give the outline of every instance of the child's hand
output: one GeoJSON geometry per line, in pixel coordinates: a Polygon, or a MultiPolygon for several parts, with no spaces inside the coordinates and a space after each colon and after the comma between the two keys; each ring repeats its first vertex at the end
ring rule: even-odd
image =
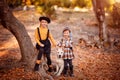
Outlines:
{"type": "Polygon", "coordinates": [[[44,47],[44,44],[39,45],[42,47],[44,47]]]}

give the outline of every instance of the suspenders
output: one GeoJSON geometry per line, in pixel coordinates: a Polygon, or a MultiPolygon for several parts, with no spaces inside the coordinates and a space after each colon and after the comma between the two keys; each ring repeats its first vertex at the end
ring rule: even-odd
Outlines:
{"type": "MultiPolygon", "coordinates": [[[[41,41],[40,31],[38,27],[37,29],[40,40],[38,41],[41,41]]],[[[48,39],[49,35],[49,28],[48,30],[46,40],[48,39]]]]}

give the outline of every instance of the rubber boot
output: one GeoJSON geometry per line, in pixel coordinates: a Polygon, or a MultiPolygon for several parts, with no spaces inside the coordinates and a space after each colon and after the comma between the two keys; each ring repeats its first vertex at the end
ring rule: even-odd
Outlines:
{"type": "Polygon", "coordinates": [[[34,67],[34,71],[38,71],[39,69],[39,64],[36,63],[34,67]]]}
{"type": "Polygon", "coordinates": [[[49,65],[48,72],[52,72],[52,65],[49,65]]]}
{"type": "Polygon", "coordinates": [[[39,66],[41,62],[41,60],[37,60],[35,66],[34,67],[34,71],[38,71],[39,70],[39,66]]]}
{"type": "Polygon", "coordinates": [[[70,66],[70,76],[73,77],[74,77],[73,70],[73,66],[70,66]]]}
{"type": "Polygon", "coordinates": [[[68,75],[67,76],[68,66],[64,66],[64,69],[63,74],[66,78],[68,75]]]}

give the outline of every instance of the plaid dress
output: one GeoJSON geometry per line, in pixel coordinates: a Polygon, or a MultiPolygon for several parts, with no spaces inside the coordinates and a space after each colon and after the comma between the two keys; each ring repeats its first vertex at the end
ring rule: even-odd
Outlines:
{"type": "Polygon", "coordinates": [[[72,40],[68,39],[70,40],[67,40],[63,38],[62,38],[60,42],[59,41],[58,46],[63,48],[64,53],[62,57],[64,59],[73,59],[74,57],[72,46],[73,43],[72,40]]]}

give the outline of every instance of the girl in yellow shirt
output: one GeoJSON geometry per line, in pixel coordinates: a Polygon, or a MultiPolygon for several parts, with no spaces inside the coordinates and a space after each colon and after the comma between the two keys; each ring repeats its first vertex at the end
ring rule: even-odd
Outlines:
{"type": "Polygon", "coordinates": [[[51,66],[52,68],[51,63],[51,59],[50,55],[51,51],[51,45],[50,40],[52,42],[55,47],[56,45],[56,43],[52,35],[49,31],[48,27],[47,27],[50,22],[50,19],[47,17],[43,16],[39,18],[40,23],[40,27],[39,28],[35,30],[35,37],[36,41],[39,46],[39,50],[38,48],[39,52],[37,58],[36,63],[34,67],[34,71],[38,71],[39,69],[39,65],[41,62],[41,58],[43,54],[45,54],[47,59],[47,64],[49,68],[48,71],[51,72],[52,71],[51,66]]]}

